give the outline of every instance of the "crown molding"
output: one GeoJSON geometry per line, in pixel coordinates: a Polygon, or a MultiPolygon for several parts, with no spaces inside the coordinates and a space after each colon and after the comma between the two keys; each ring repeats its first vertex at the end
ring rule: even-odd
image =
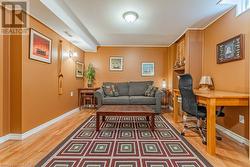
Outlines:
{"type": "Polygon", "coordinates": [[[168,47],[168,45],[125,45],[127,44],[123,45],[114,45],[110,44],[112,45],[99,45],[99,47],[162,47],[160,48],[168,47]]]}
{"type": "Polygon", "coordinates": [[[175,40],[169,45],[167,46],[169,47],[173,45],[175,43],[185,34],[186,34],[187,31],[194,30],[202,30],[200,31],[204,30],[217,21],[230,11],[234,8],[236,7],[234,6],[230,8],[224,12],[215,19],[203,27],[201,28],[191,28],[193,27],[189,28],[186,28],[182,34],[175,40]]]}
{"type": "Polygon", "coordinates": [[[81,40],[81,42],[84,46],[86,49],[84,50],[91,50],[96,51],[99,44],[89,31],[82,23],[63,0],[39,0],[49,9],[71,29],[81,40]]]}

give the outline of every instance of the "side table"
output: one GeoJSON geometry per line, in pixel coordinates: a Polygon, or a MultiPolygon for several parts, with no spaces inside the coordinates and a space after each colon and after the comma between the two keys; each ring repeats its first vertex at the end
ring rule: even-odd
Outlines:
{"type": "Polygon", "coordinates": [[[161,89],[161,90],[163,93],[163,103],[162,108],[167,108],[169,104],[169,97],[170,93],[171,93],[169,89],[161,89]]]}
{"type": "Polygon", "coordinates": [[[96,88],[79,88],[78,91],[78,105],[81,110],[82,106],[85,107],[86,107],[87,102],[90,102],[87,104],[89,104],[91,108],[95,108],[96,104],[96,101],[94,95],[95,91],[99,89],[98,87],[96,88]]]}

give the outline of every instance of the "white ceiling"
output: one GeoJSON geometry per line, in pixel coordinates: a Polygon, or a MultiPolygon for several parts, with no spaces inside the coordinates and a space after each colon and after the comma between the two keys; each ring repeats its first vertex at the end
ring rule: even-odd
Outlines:
{"type": "Polygon", "coordinates": [[[32,0],[31,3],[30,13],[69,40],[79,41],[74,44],[85,50],[95,50],[94,45],[144,45],[167,46],[174,42],[187,28],[203,28],[231,8],[233,6],[225,5],[217,5],[219,0],[40,0],[32,0]],[[134,11],[139,14],[139,18],[135,23],[131,24],[125,22],[122,17],[123,13],[127,11],[134,11]],[[64,32],[65,30],[71,33],[74,37],[68,37],[64,32]],[[48,8],[43,5],[44,3],[48,8]]]}

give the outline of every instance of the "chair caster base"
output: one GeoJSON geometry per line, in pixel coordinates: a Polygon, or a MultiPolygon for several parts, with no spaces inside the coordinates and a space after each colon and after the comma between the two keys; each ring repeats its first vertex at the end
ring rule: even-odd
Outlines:
{"type": "Polygon", "coordinates": [[[202,143],[205,145],[207,145],[207,141],[202,140],[202,143]]]}
{"type": "Polygon", "coordinates": [[[222,140],[222,137],[218,136],[216,136],[216,139],[220,141],[222,140]]]}

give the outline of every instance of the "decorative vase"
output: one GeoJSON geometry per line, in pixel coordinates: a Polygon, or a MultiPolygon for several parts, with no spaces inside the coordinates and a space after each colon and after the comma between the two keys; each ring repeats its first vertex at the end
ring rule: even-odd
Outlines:
{"type": "Polygon", "coordinates": [[[88,81],[87,85],[89,88],[93,87],[93,82],[92,81],[88,81]]]}

